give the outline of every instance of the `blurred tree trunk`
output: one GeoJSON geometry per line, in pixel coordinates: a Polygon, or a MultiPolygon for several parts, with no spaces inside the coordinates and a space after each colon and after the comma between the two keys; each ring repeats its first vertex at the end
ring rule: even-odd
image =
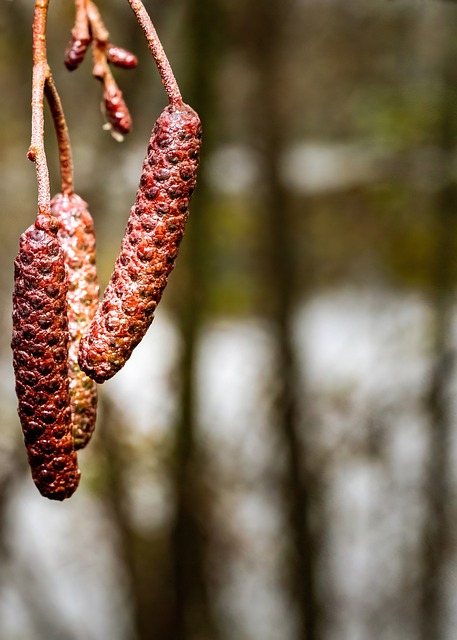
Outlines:
{"type": "Polygon", "coordinates": [[[425,512],[422,542],[422,562],[423,570],[420,600],[420,640],[444,640],[448,618],[445,603],[445,572],[452,555],[452,543],[454,536],[452,531],[451,494],[451,443],[453,420],[449,385],[454,371],[455,361],[452,332],[452,319],[455,303],[455,289],[457,268],[457,186],[451,178],[457,126],[456,98],[457,75],[456,70],[457,50],[453,43],[453,31],[448,28],[443,30],[450,35],[443,43],[444,54],[442,62],[443,80],[441,109],[438,134],[438,144],[443,154],[443,164],[442,187],[436,192],[435,211],[435,250],[431,279],[434,313],[434,344],[433,365],[427,401],[430,420],[430,444],[426,465],[425,488],[425,512]]]}
{"type": "Polygon", "coordinates": [[[102,461],[104,461],[105,501],[110,513],[119,541],[119,553],[125,572],[126,583],[131,609],[133,633],[132,640],[170,640],[169,632],[169,622],[171,614],[171,598],[166,560],[167,542],[163,532],[148,535],[139,533],[132,524],[129,511],[128,468],[132,462],[123,445],[123,437],[127,428],[118,409],[105,393],[100,393],[100,409],[97,430],[98,434],[97,441],[103,443],[102,461]]]}
{"type": "Polygon", "coordinates": [[[296,242],[294,227],[294,209],[292,196],[285,187],[280,175],[280,158],[287,142],[288,105],[285,97],[288,93],[285,85],[282,50],[286,33],[285,29],[292,7],[290,2],[271,0],[267,3],[257,0],[253,12],[252,29],[260,79],[254,112],[256,130],[263,148],[264,173],[263,196],[266,278],[264,290],[268,300],[267,315],[273,323],[276,342],[276,370],[275,425],[285,453],[285,468],[283,474],[282,496],[287,515],[288,534],[292,551],[288,576],[291,601],[297,612],[297,640],[317,640],[321,637],[319,605],[317,591],[318,551],[316,530],[317,484],[310,470],[304,430],[310,425],[305,425],[301,402],[306,392],[295,354],[292,326],[297,290],[297,252],[306,252],[307,239],[302,237],[296,242]]]}
{"type": "MultiPolygon", "coordinates": [[[[209,196],[205,183],[200,176],[195,195],[192,200],[190,216],[181,258],[183,283],[180,288],[179,320],[183,343],[180,377],[181,392],[175,438],[174,479],[176,503],[171,542],[172,577],[174,593],[174,607],[169,638],[175,640],[197,638],[201,640],[217,640],[218,634],[214,623],[205,567],[208,505],[208,498],[203,488],[202,475],[197,438],[196,410],[198,389],[195,376],[198,342],[207,302],[207,281],[206,254],[208,246],[208,227],[206,213],[209,196]]],[[[187,72],[183,79],[182,87],[184,98],[199,114],[203,125],[203,144],[201,162],[203,169],[212,143],[210,134],[214,116],[214,84],[216,80],[214,67],[217,63],[220,37],[222,32],[217,0],[189,0],[185,17],[187,72]]]]}

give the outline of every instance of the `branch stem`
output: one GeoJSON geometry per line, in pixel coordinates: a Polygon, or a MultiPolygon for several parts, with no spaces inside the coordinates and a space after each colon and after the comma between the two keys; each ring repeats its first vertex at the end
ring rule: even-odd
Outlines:
{"type": "Polygon", "coordinates": [[[68,129],[60,98],[51,73],[49,73],[44,86],[45,93],[52,117],[57,138],[59,153],[59,159],[61,178],[61,193],[71,195],[73,191],[73,165],[70,138],[68,129]]]}
{"type": "Polygon", "coordinates": [[[97,42],[100,46],[105,47],[109,41],[109,33],[106,28],[100,13],[95,3],[89,0],[87,4],[87,15],[89,20],[92,33],[93,37],[97,42]]]}
{"type": "Polygon", "coordinates": [[[44,118],[43,99],[45,82],[50,72],[46,56],[46,25],[49,0],[36,0],[35,7],[33,29],[33,64],[32,97],[32,126],[31,143],[28,153],[28,158],[35,162],[38,188],[38,213],[50,216],[50,190],[49,175],[44,145],[44,118]]]}
{"type": "Polygon", "coordinates": [[[46,26],[49,0],[36,0],[35,7],[33,29],[33,66],[32,93],[32,125],[31,142],[27,156],[35,163],[36,169],[38,192],[38,213],[50,217],[50,183],[44,141],[44,97],[45,93],[49,104],[57,136],[59,151],[62,189],[63,193],[71,193],[73,188],[73,170],[69,135],[60,99],[55,86],[47,60],[46,43],[46,26]]]}
{"type": "Polygon", "coordinates": [[[149,48],[156,63],[163,84],[168,96],[170,105],[180,106],[183,101],[177,82],[169,62],[150,17],[141,0],[128,0],[130,6],[135,14],[139,24],[143,31],[147,41],[149,48]]]}
{"type": "Polygon", "coordinates": [[[88,16],[87,0],[75,0],[75,24],[72,30],[72,34],[75,39],[84,40],[89,41],[90,37],[89,31],[88,16]]]}

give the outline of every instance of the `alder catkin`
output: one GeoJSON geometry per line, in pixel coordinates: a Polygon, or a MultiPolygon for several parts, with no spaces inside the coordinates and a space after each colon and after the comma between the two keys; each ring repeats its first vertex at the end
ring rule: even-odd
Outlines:
{"type": "Polygon", "coordinates": [[[123,366],[145,334],[153,319],[153,315],[174,265],[188,215],[189,200],[195,187],[201,140],[201,125],[198,116],[188,105],[167,106],[156,122],[145,159],[135,204],[131,211],[127,228],[112,276],[88,333],[82,339],[80,344],[79,363],[88,376],[100,383],[110,378],[123,366]]]}
{"type": "Polygon", "coordinates": [[[64,63],[66,67],[70,72],[78,68],[84,59],[88,46],[90,43],[90,38],[76,38],[72,36],[70,41],[65,52],[64,63]]]}
{"type": "Polygon", "coordinates": [[[56,234],[34,224],[21,235],[19,252],[15,262],[15,284],[13,298],[13,364],[16,380],[16,391],[19,403],[18,411],[22,427],[33,479],[41,494],[50,499],[61,500],[70,497],[77,488],[80,475],[72,436],[68,373],[67,375],[68,329],[66,304],[67,286],[64,258],[56,234]]]}
{"type": "Polygon", "coordinates": [[[68,282],[67,309],[69,336],[68,369],[73,435],[76,449],[81,449],[88,443],[95,427],[97,400],[96,384],[80,370],[77,359],[80,339],[89,326],[97,310],[99,289],[95,263],[95,238],[93,221],[88,209],[87,203],[75,194],[68,195],[59,193],[51,200],[51,213],[58,223],[58,238],[64,254],[68,282]]]}
{"type": "Polygon", "coordinates": [[[122,92],[116,84],[110,81],[109,85],[104,87],[104,104],[106,117],[114,132],[122,135],[123,136],[130,132],[132,124],[130,113],[124,100],[122,92]]]}
{"type": "Polygon", "coordinates": [[[138,63],[138,59],[134,54],[123,48],[116,46],[112,44],[108,44],[106,51],[107,58],[110,63],[111,64],[117,67],[128,69],[135,68],[138,63]]]}

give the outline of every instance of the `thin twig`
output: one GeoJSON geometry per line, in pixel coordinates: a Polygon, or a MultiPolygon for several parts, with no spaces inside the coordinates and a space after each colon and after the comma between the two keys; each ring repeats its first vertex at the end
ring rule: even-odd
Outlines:
{"type": "Polygon", "coordinates": [[[88,20],[87,11],[87,0],[75,0],[75,24],[72,30],[72,36],[76,39],[84,41],[89,41],[90,37],[88,20]]]}
{"type": "Polygon", "coordinates": [[[33,63],[32,110],[32,127],[31,144],[27,155],[36,165],[38,192],[38,213],[50,216],[50,183],[44,141],[44,110],[43,99],[45,94],[48,101],[56,132],[58,142],[60,163],[62,192],[68,194],[72,192],[73,186],[73,168],[69,135],[60,99],[55,86],[47,60],[46,43],[46,25],[49,0],[36,0],[33,29],[33,63]]]}
{"type": "Polygon", "coordinates": [[[50,189],[49,176],[44,145],[44,119],[43,98],[45,81],[50,72],[46,56],[46,23],[49,0],[36,0],[33,27],[33,64],[32,107],[32,128],[31,143],[28,153],[28,158],[34,162],[36,167],[38,190],[38,213],[50,216],[50,189]]]}
{"type": "Polygon", "coordinates": [[[135,14],[139,24],[142,29],[147,40],[148,46],[152,54],[158,68],[163,84],[168,96],[171,105],[181,105],[183,101],[177,82],[169,62],[150,17],[145,8],[141,0],[127,0],[135,14]]]}
{"type": "Polygon", "coordinates": [[[87,4],[87,15],[89,20],[93,38],[98,42],[100,46],[104,46],[105,48],[109,41],[109,33],[104,24],[103,20],[99,11],[95,3],[89,0],[87,4]]]}
{"type": "Polygon", "coordinates": [[[58,144],[61,179],[61,192],[65,194],[70,195],[73,191],[73,165],[69,133],[61,102],[60,97],[58,93],[51,72],[45,82],[45,93],[51,113],[55,129],[58,144]]]}

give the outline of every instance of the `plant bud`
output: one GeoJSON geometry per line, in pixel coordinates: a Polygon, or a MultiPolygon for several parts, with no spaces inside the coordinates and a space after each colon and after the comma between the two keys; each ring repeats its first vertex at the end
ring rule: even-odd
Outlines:
{"type": "Polygon", "coordinates": [[[128,69],[134,68],[138,65],[138,60],[136,56],[132,53],[125,49],[114,45],[109,43],[106,50],[107,60],[113,65],[117,67],[128,69]]]}
{"type": "Polygon", "coordinates": [[[114,132],[125,136],[131,130],[132,120],[127,106],[125,102],[121,91],[116,84],[110,83],[109,87],[105,86],[104,93],[104,106],[107,120],[114,132]]]}
{"type": "Polygon", "coordinates": [[[72,36],[70,41],[65,52],[64,61],[65,66],[70,72],[78,68],[82,62],[85,56],[88,46],[90,43],[90,38],[76,38],[72,36]]]}

